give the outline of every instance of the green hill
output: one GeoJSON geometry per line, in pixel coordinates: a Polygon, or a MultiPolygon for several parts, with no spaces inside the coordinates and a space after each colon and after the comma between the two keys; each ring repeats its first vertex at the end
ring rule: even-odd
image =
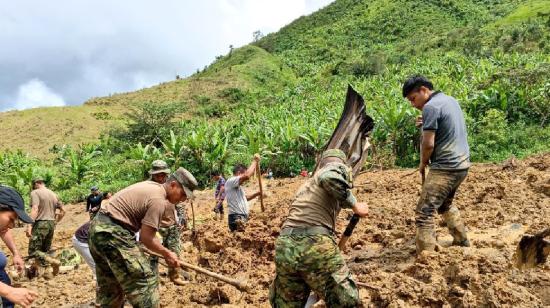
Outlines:
{"type": "MultiPolygon", "coordinates": [[[[394,0],[338,0],[319,11],[299,18],[279,31],[217,58],[211,65],[187,78],[168,82],[138,91],[91,99],[82,106],[62,109],[72,120],[56,126],[56,117],[47,115],[58,110],[48,108],[0,114],[2,129],[12,136],[0,145],[4,149],[20,148],[34,155],[43,155],[55,144],[77,145],[88,140],[95,140],[104,127],[105,137],[80,154],[84,156],[98,150],[96,171],[80,173],[79,183],[111,182],[114,188],[140,177],[148,162],[155,158],[164,158],[174,165],[184,165],[197,174],[204,184],[209,170],[219,168],[226,170],[234,162],[248,159],[253,152],[261,152],[265,158],[264,165],[279,175],[286,175],[302,167],[310,167],[334,127],[341,112],[346,87],[349,83],[364,96],[370,114],[375,118],[376,128],[372,137],[375,148],[370,164],[386,166],[414,166],[418,161],[417,143],[418,133],[412,122],[417,114],[401,96],[401,82],[409,75],[419,73],[431,78],[437,88],[457,98],[461,103],[467,119],[473,161],[499,161],[512,155],[523,156],[550,149],[549,109],[550,101],[550,1],[482,0],[426,0],[416,1],[394,0]],[[38,133],[23,133],[20,118],[48,129],[49,138],[32,138],[38,133]],[[178,115],[166,121],[161,114],[164,106],[174,106],[178,115]],[[118,125],[115,133],[105,130],[111,125],[118,125]],[[125,115],[135,109],[132,122],[125,115]],[[148,117],[158,117],[157,122],[147,122],[148,117]],[[109,172],[109,178],[102,175],[102,167],[109,172]]],[[[71,172],[67,163],[52,168],[54,174],[65,175],[71,172]]],[[[50,156],[61,162],[66,152],[50,151],[50,156]]],[[[35,167],[49,164],[34,162],[35,167]]]]}

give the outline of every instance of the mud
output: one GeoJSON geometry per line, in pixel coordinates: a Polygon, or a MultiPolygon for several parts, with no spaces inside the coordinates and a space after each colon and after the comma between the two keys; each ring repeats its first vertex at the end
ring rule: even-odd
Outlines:
{"type": "MultiPolygon", "coordinates": [[[[349,241],[346,257],[356,280],[360,283],[360,295],[365,307],[539,307],[550,306],[550,263],[522,272],[513,266],[513,254],[523,233],[535,234],[550,225],[550,153],[521,160],[499,164],[477,164],[472,167],[466,180],[459,189],[455,201],[468,228],[472,246],[468,248],[449,247],[452,239],[442,222],[437,226],[438,242],[441,247],[439,252],[425,252],[416,259],[414,241],[414,211],[420,190],[420,177],[411,170],[394,170],[372,171],[361,174],[355,180],[357,198],[370,204],[370,216],[360,221],[349,241]]],[[[268,289],[275,270],[273,259],[274,242],[294,193],[305,178],[300,178],[271,180],[264,183],[271,196],[265,200],[266,212],[260,213],[259,204],[253,205],[249,224],[244,232],[230,234],[225,221],[214,221],[212,209],[214,205],[212,191],[199,192],[195,207],[197,224],[195,237],[188,231],[184,233],[182,259],[234,278],[246,279],[252,287],[249,293],[240,292],[236,288],[197,274],[187,286],[177,287],[169,282],[162,267],[160,289],[163,307],[193,307],[208,306],[239,307],[268,307],[268,289]]],[[[54,307],[72,307],[93,302],[95,288],[90,269],[83,263],[79,268],[46,281],[42,278],[17,283],[36,290],[41,294],[35,306],[54,307]]],[[[55,236],[54,247],[69,246],[73,231],[87,219],[83,204],[69,205],[68,214],[59,225],[55,236]]],[[[16,241],[23,252],[27,247],[27,240],[22,229],[15,229],[16,241]]],[[[343,232],[350,213],[343,211],[338,222],[338,231],[343,232]]],[[[246,191],[254,191],[258,186],[250,185],[246,191]]]]}

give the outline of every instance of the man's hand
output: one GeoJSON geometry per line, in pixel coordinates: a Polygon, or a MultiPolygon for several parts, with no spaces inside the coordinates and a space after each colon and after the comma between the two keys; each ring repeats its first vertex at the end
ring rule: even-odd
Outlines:
{"type": "Polygon", "coordinates": [[[253,160],[256,160],[254,161],[258,162],[262,159],[261,158],[260,154],[256,153],[255,155],[254,153],[253,160]]]}
{"type": "Polygon", "coordinates": [[[15,266],[18,272],[21,273],[24,269],[24,262],[20,254],[18,254],[13,256],[13,263],[15,266]]]}
{"type": "Polygon", "coordinates": [[[180,266],[180,262],[177,255],[174,252],[167,250],[165,254],[164,255],[165,260],[168,266],[172,267],[173,268],[177,268],[180,266]]]}
{"type": "Polygon", "coordinates": [[[418,128],[422,127],[423,123],[423,119],[422,116],[418,116],[417,118],[416,116],[415,124],[416,128],[418,128]]]}
{"type": "Polygon", "coordinates": [[[12,288],[7,295],[6,298],[11,301],[17,305],[20,305],[24,307],[30,307],[32,303],[38,297],[38,293],[35,292],[24,288],[12,288]]]}
{"type": "Polygon", "coordinates": [[[361,217],[363,217],[367,216],[368,212],[368,206],[366,203],[362,202],[358,202],[353,205],[352,210],[353,212],[361,217]]]}
{"type": "Polygon", "coordinates": [[[26,235],[29,239],[32,235],[32,225],[28,225],[28,226],[25,232],[26,235]]]}
{"type": "Polygon", "coordinates": [[[426,164],[422,163],[420,163],[419,168],[419,173],[420,171],[422,185],[424,184],[425,180],[425,174],[426,164]]]}

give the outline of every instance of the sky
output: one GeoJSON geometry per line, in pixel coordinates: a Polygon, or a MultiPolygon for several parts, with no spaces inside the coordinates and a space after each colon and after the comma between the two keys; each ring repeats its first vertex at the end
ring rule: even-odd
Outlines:
{"type": "Polygon", "coordinates": [[[230,45],[238,47],[252,42],[252,33],[258,29],[265,34],[276,31],[300,16],[309,14],[329,4],[332,0],[160,0],[155,1],[135,0],[54,0],[50,1],[34,0],[0,1],[0,111],[47,106],[80,105],[90,98],[134,90],[175,79],[176,74],[185,77],[211,63],[217,55],[227,54],[230,45]]]}

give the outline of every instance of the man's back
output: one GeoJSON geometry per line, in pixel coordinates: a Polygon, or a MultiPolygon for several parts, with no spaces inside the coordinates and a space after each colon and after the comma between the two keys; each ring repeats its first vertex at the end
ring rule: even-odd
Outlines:
{"type": "Polygon", "coordinates": [[[42,187],[37,189],[36,189],[31,192],[31,205],[38,205],[38,210],[37,215],[35,220],[55,220],[55,210],[58,203],[57,195],[46,187],[42,187]]]}
{"type": "Polygon", "coordinates": [[[428,131],[435,131],[435,142],[430,165],[430,169],[455,170],[462,170],[467,169],[471,166],[469,160],[470,154],[467,139],[467,132],[464,117],[458,102],[453,98],[437,91],[426,104],[423,109],[423,130],[428,131]]]}
{"type": "Polygon", "coordinates": [[[247,202],[245,193],[239,182],[239,176],[233,176],[227,180],[225,184],[225,188],[226,198],[228,206],[228,214],[243,214],[248,215],[249,211],[248,202],[247,202]]]}

